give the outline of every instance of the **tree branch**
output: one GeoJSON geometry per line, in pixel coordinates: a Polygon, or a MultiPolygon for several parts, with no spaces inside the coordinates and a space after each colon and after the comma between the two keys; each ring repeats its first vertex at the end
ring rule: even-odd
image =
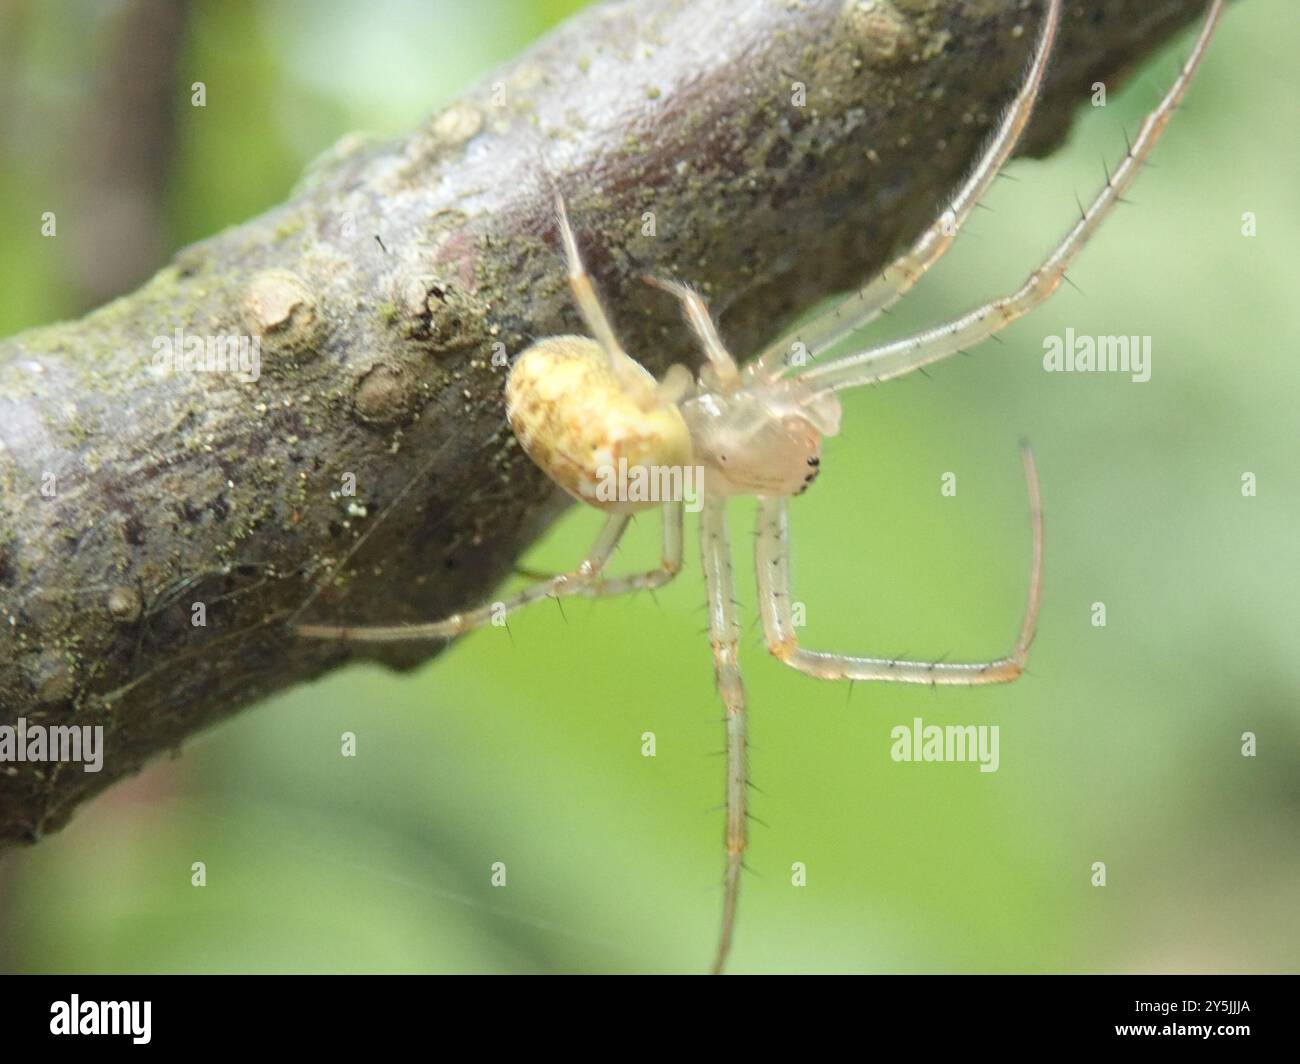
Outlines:
{"type": "MultiPolygon", "coordinates": [[[[303,617],[373,623],[435,618],[488,595],[563,502],[521,452],[504,421],[495,352],[515,355],[537,336],[581,329],[568,297],[551,211],[551,187],[564,190],[589,264],[629,349],[657,373],[672,361],[698,361],[674,301],[640,283],[647,271],[691,280],[710,295],[730,344],[749,351],[823,296],[857,283],[934,216],[1018,82],[1038,25],[1022,0],[874,0],[634,0],[587,10],[399,141],[347,136],[314,164],[283,206],[183,251],[140,290],[78,321],[39,328],[0,343],[0,723],[103,725],[107,752],[98,774],[74,764],[0,764],[0,846],[33,840],[65,823],[79,802],[236,709],[362,656],[409,668],[440,647],[359,647],[296,640],[284,623],[315,593],[303,617]],[[158,368],[155,337],[247,335],[260,340],[260,378],[158,368]],[[806,85],[806,106],[792,103],[795,81],[806,85]]],[[[1059,144],[1094,81],[1111,81],[1201,11],[1201,0],[1094,0],[1070,5],[1027,148],[1040,154],[1059,144]]]]}

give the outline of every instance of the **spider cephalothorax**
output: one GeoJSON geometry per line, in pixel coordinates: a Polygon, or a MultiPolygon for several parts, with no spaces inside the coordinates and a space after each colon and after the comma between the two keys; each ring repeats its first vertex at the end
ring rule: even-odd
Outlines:
{"type": "Polygon", "coordinates": [[[1143,123],[1119,166],[1057,247],[1017,291],[911,336],[824,362],[810,362],[898,301],[943,254],[1009,157],[1030,117],[1061,16],[1062,0],[1046,0],[1041,31],[1026,76],[979,160],[937,220],[879,276],[803,327],[773,343],[742,370],[723,344],[700,294],[682,284],[652,281],[678,298],[707,358],[698,376],[674,365],[660,382],[621,349],[586,272],[561,198],[556,209],[573,295],[592,337],[550,337],[533,344],[516,361],[506,388],[510,422],[522,446],[551,478],[573,496],[608,512],[605,526],[577,568],[534,584],[506,599],[429,624],[374,628],[300,626],[303,636],[379,641],[455,636],[539,599],[572,595],[599,597],[661,586],[681,568],[683,499],[603,498],[602,484],[612,467],[624,475],[702,469],[701,559],[708,592],[709,632],[717,684],[726,709],[727,755],[726,868],[722,930],[713,966],[721,971],[730,947],[746,836],[746,721],[726,503],[734,495],[756,496],[758,513],[755,564],[761,621],[767,646],[780,661],[815,678],[965,685],[1008,682],[1021,675],[1034,636],[1041,594],[1043,525],[1033,454],[1024,449],[1033,545],[1025,615],[1011,652],[999,660],[969,663],[912,661],[811,651],[801,646],[792,619],[787,500],[803,491],[820,470],[820,441],[840,428],[836,391],[900,377],[989,338],[1050,297],[1068,267],[1132,182],[1189,86],[1223,10],[1223,0],[1212,0],[1201,34],[1168,93],[1143,123]],[[635,511],[658,504],[663,514],[662,562],[649,572],[611,578],[603,572],[635,511]]]}
{"type": "Polygon", "coordinates": [[[812,401],[805,388],[791,381],[738,388],[731,392],[705,391],[685,401],[682,409],[691,437],[695,461],[703,467],[709,493],[720,498],[738,495],[789,496],[803,493],[819,471],[822,438],[839,432],[840,405],[833,395],[812,401]]]}

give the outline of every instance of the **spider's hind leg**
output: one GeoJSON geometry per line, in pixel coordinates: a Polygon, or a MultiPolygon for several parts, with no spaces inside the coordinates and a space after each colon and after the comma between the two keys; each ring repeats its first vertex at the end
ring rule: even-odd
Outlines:
{"type": "Polygon", "coordinates": [[[643,589],[655,589],[667,583],[681,570],[682,506],[671,502],[663,507],[663,549],[661,565],[657,570],[604,579],[600,577],[632,520],[629,514],[611,514],[583,561],[574,570],[538,580],[511,596],[435,622],[401,626],[374,626],[299,625],[295,630],[302,637],[359,642],[392,642],[436,638],[449,639],[487,625],[541,599],[577,596],[608,597],[643,589]]]}

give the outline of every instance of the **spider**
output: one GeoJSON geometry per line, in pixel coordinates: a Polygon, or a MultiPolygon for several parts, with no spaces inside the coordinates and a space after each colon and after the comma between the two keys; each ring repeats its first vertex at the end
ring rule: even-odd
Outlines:
{"type": "Polygon", "coordinates": [[[736,614],[726,500],[738,495],[757,499],[756,575],[765,644],[780,662],[817,679],[954,685],[1003,684],[1021,676],[1035,634],[1042,589],[1043,525],[1038,476],[1032,451],[1021,445],[1031,515],[1032,553],[1026,608],[1012,651],[998,660],[972,663],[932,662],[853,656],[805,649],[796,636],[791,603],[788,506],[819,474],[822,439],[840,430],[838,391],[898,378],[986,340],[1046,300],[1058,287],[1068,267],[1133,181],[1186,92],[1221,15],[1225,0],[1212,0],[1199,37],[1168,92],[1144,121],[1119,165],[1059,244],[1014,293],[979,306],[948,322],[829,362],[807,365],[792,352],[817,356],[870,322],[897,302],[946,251],[1011,154],[1030,119],[1061,18],[1062,0],[1047,0],[1034,54],[1022,83],[974,168],[936,221],[883,272],[809,323],[786,334],[743,366],[728,352],[699,292],[674,281],[645,278],[677,299],[706,356],[697,377],[676,364],[658,381],[622,348],[586,271],[561,193],[556,193],[556,214],[572,295],[591,336],[550,336],[536,341],[515,359],[505,386],[507,416],[519,443],[540,468],[572,497],[607,513],[603,529],[574,570],[537,581],[508,598],[431,623],[392,627],[298,626],[304,637],[381,642],[458,636],[542,598],[573,596],[604,597],[663,586],[682,568],[684,507],[681,498],[651,501],[601,493],[599,482],[614,465],[633,473],[696,468],[704,473],[700,540],[716,683],[725,707],[727,754],[724,897],[721,928],[711,970],[721,973],[731,947],[747,836],[746,699],[738,658],[739,625],[736,614]],[[635,513],[655,507],[662,513],[662,559],[658,569],[631,575],[606,576],[606,566],[635,513]]]}

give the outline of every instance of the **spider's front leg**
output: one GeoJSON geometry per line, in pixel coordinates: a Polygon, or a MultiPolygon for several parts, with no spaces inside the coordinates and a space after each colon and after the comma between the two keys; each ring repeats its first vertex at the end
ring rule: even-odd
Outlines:
{"type": "Polygon", "coordinates": [[[597,539],[581,563],[572,571],[555,575],[531,584],[512,596],[430,623],[393,626],[358,626],[302,625],[296,627],[297,634],[307,638],[332,639],[359,642],[393,642],[433,638],[450,639],[488,624],[534,602],[544,599],[576,596],[591,597],[608,597],[644,589],[652,590],[667,584],[681,569],[683,509],[681,503],[667,503],[662,507],[663,537],[661,564],[658,569],[605,579],[600,576],[630,523],[631,514],[609,515],[597,539]]]}
{"type": "Polygon", "coordinates": [[[795,634],[792,615],[789,564],[788,507],[786,498],[760,498],[755,558],[761,615],[766,640],[771,653],[788,666],[820,679],[875,680],[924,684],[975,685],[1015,681],[1022,674],[1035,633],[1041,598],[1043,555],[1043,526],[1039,483],[1033,453],[1027,446],[1021,450],[1030,500],[1033,547],[1029,592],[1024,618],[1012,654],[994,661],[973,663],[919,662],[833,654],[802,649],[795,634]]]}
{"type": "Polygon", "coordinates": [[[861,289],[840,300],[829,312],[787,333],[764,350],[748,368],[750,377],[762,378],[780,375],[796,342],[802,342],[812,358],[868,324],[899,301],[948,250],[966,220],[983,197],[1011,155],[1031,118],[1061,17],[1062,0],[1047,0],[1033,60],[1015,97],[963,185],[952,195],[948,209],[906,251],[861,289]]]}
{"type": "Polygon", "coordinates": [[[945,324],[804,371],[798,378],[817,392],[828,392],[887,381],[914,371],[981,343],[1046,301],[1058,289],[1069,267],[1124,195],[1154,149],[1199,68],[1224,9],[1224,0],[1212,0],[1199,37],[1175,80],[1156,108],[1147,115],[1119,165],[1109,174],[1105,185],[1056,247],[1015,292],[982,305],[945,324]]]}

